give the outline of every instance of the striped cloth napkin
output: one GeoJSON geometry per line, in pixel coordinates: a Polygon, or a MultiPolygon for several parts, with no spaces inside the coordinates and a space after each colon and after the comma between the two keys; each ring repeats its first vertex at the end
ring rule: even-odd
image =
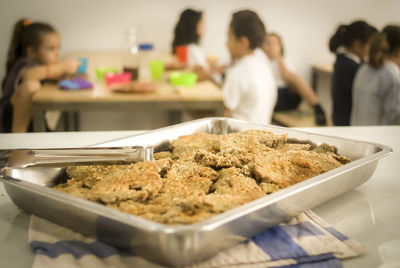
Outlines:
{"type": "MultiPolygon", "coordinates": [[[[221,252],[206,261],[188,266],[194,268],[238,267],[242,268],[275,267],[299,267],[303,268],[322,267],[342,267],[340,259],[350,258],[363,254],[366,248],[356,241],[345,236],[333,228],[311,211],[306,211],[287,222],[269,229],[240,244],[221,252]]],[[[29,230],[29,239],[30,245],[35,254],[33,268],[59,267],[83,267],[87,268],[112,267],[151,267],[164,267],[137,256],[121,252],[109,245],[87,237],[38,217],[32,215],[29,230]]]]}

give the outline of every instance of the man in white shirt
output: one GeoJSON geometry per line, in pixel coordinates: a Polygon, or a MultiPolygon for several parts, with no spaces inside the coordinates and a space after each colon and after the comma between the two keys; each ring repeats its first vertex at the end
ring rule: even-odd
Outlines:
{"type": "Polygon", "coordinates": [[[246,120],[255,123],[266,124],[270,123],[277,96],[276,87],[271,68],[265,56],[263,57],[256,50],[262,45],[265,35],[265,28],[261,20],[255,12],[247,10],[243,10],[233,14],[229,29],[227,46],[235,63],[227,72],[226,79],[223,87],[224,103],[226,107],[226,115],[236,119],[246,120]]]}

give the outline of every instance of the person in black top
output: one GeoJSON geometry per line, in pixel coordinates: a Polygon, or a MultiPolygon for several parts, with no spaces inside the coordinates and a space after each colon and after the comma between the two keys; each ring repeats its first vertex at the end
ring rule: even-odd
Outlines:
{"type": "Polygon", "coordinates": [[[349,126],[352,106],[352,87],[354,78],[361,63],[368,54],[369,48],[369,42],[371,38],[378,30],[364,21],[356,21],[348,25],[340,25],[333,36],[331,38],[329,44],[329,48],[331,52],[336,54],[337,56],[334,66],[332,81],[332,86],[333,112],[332,117],[334,125],[341,126],[349,126]]]}

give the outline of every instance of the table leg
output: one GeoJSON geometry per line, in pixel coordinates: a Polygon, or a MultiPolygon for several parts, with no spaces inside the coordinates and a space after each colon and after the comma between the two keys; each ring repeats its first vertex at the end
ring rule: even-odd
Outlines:
{"type": "Polygon", "coordinates": [[[38,108],[34,108],[36,109],[32,109],[33,119],[33,124],[34,132],[45,132],[46,130],[45,123],[46,125],[45,120],[44,111],[38,108]]]}
{"type": "Polygon", "coordinates": [[[318,72],[315,68],[312,68],[312,79],[311,83],[312,89],[315,91],[313,92],[317,92],[318,75],[317,71],[318,72]]]}

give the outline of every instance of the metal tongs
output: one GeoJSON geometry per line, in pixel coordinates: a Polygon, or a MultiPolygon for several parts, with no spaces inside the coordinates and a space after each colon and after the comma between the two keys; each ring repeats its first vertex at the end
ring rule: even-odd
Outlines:
{"type": "Polygon", "coordinates": [[[126,147],[104,147],[82,148],[39,149],[19,149],[7,151],[9,152],[1,157],[7,161],[7,167],[16,168],[22,168],[34,166],[52,166],[75,165],[100,164],[122,164],[133,163],[143,161],[149,161],[153,159],[153,148],[148,146],[148,148],[133,146],[126,147]]]}

